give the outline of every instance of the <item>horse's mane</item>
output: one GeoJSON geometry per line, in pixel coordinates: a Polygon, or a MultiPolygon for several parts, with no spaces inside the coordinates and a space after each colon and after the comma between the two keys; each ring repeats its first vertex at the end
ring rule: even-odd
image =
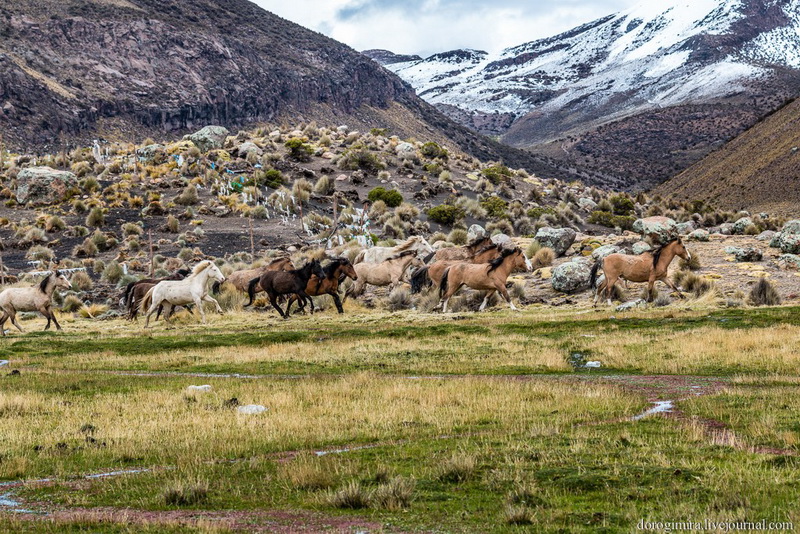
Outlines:
{"type": "Polygon", "coordinates": [[[269,264],[270,266],[279,262],[286,261],[290,260],[289,259],[289,257],[285,256],[271,260],[269,264]]]}
{"type": "Polygon", "coordinates": [[[420,236],[412,236],[403,243],[394,247],[394,250],[398,253],[408,250],[414,243],[419,242],[420,236]]]}
{"type": "Polygon", "coordinates": [[[182,269],[178,269],[174,274],[177,275],[181,275],[184,277],[188,276],[191,272],[189,269],[181,268],[182,269]]]}
{"type": "Polygon", "coordinates": [[[384,261],[392,261],[397,260],[410,255],[416,254],[416,252],[411,250],[405,250],[391,257],[384,261]]]}
{"type": "Polygon", "coordinates": [[[204,270],[210,267],[212,263],[211,262],[210,260],[203,260],[195,266],[192,270],[192,275],[196,275],[200,273],[204,270]]]}
{"type": "Polygon", "coordinates": [[[39,284],[39,289],[42,293],[46,293],[47,288],[50,278],[58,275],[58,274],[57,270],[47,275],[39,284]]]}
{"type": "Polygon", "coordinates": [[[661,246],[651,251],[653,258],[653,267],[656,267],[660,259],[662,253],[665,248],[678,240],[677,238],[670,240],[661,246]]]}
{"type": "MultiPolygon", "coordinates": [[[[482,237],[477,237],[465,246],[467,248],[473,248],[479,245],[487,239],[490,239],[484,236],[480,236],[482,237]]],[[[481,250],[485,250],[485,248],[481,250]]]]}
{"type": "Polygon", "coordinates": [[[337,268],[341,265],[343,265],[349,261],[345,258],[339,257],[334,257],[336,258],[331,258],[330,262],[322,268],[326,278],[332,277],[337,268]]]}
{"type": "Polygon", "coordinates": [[[493,243],[482,248],[475,253],[475,257],[489,250],[493,249],[497,249],[502,246],[501,245],[493,243]]]}
{"type": "Polygon", "coordinates": [[[497,258],[489,262],[490,267],[486,274],[490,273],[501,265],[507,257],[511,255],[520,250],[518,247],[512,249],[506,248],[502,250],[501,255],[497,258]]]}

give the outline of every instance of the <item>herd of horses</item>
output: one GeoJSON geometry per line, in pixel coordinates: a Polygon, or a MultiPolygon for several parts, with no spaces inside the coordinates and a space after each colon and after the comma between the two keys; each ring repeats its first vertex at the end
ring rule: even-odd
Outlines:
{"type": "MultiPolygon", "coordinates": [[[[130,320],[135,320],[140,312],[145,314],[145,327],[149,327],[151,316],[162,314],[168,323],[176,307],[195,307],[205,324],[204,302],[213,304],[217,312],[222,313],[221,304],[211,295],[218,293],[224,283],[249,296],[247,307],[252,306],[258,293],[265,292],[273,308],[285,319],[289,318],[292,305],[297,302],[299,312],[307,305],[314,314],[314,296],[330,295],[339,313],[343,313],[343,303],[347,298],[361,295],[366,285],[387,286],[392,290],[408,277],[412,293],[419,293],[431,287],[438,288],[439,303],[437,308],[446,313],[449,300],[464,286],[486,293],[479,310],[484,310],[493,294],[499,293],[512,310],[516,310],[506,287],[510,275],[516,271],[531,272],[533,264],[519,247],[494,243],[489,237],[481,237],[464,246],[434,250],[423,237],[415,236],[394,247],[373,247],[360,252],[352,263],[344,257],[331,257],[324,266],[319,259],[311,259],[299,268],[287,257],[278,258],[261,267],[233,272],[226,278],[217,265],[209,260],[200,261],[191,270],[181,269],[164,278],[149,278],[129,283],[124,289],[121,300],[130,320]],[[340,287],[349,277],[352,282],[341,299],[340,287]],[[280,299],[287,301],[285,311],[281,306],[280,299]]],[[[612,289],[618,280],[648,283],[650,295],[655,281],[662,281],[683,296],[667,276],[668,267],[676,256],[689,260],[691,256],[679,238],[663,246],[639,255],[611,254],[596,262],[591,271],[591,287],[595,289],[594,305],[603,292],[611,305],[612,289]]],[[[54,269],[39,283],[32,287],[8,288],[0,292],[0,332],[5,335],[4,323],[8,320],[22,332],[15,313],[39,311],[47,320],[46,331],[52,322],[61,330],[52,308],[52,296],[56,288],[71,289],[71,284],[63,272],[54,269]]]]}

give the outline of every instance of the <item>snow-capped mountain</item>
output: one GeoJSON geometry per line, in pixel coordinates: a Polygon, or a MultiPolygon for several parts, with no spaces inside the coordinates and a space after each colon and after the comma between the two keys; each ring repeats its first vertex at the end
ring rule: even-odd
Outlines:
{"type": "MultiPolygon", "coordinates": [[[[489,134],[502,135],[505,142],[523,148],[582,134],[602,125],[644,113],[682,106],[698,106],[734,99],[753,100],[760,113],[770,112],[795,90],[788,81],[800,67],[800,0],[646,0],[634,8],[591,22],[562,34],[504,50],[496,55],[470,50],[459,50],[386,66],[414,87],[418,94],[461,122],[489,134]],[[765,101],[771,93],[782,98],[765,101]],[[776,77],[782,80],[775,88],[776,77]]],[[[733,130],[746,127],[750,117],[733,130]]],[[[562,146],[563,152],[569,153],[573,146],[562,146]]],[[[720,140],[708,140],[709,147],[720,140]]],[[[724,139],[732,133],[726,129],[724,139]]]]}

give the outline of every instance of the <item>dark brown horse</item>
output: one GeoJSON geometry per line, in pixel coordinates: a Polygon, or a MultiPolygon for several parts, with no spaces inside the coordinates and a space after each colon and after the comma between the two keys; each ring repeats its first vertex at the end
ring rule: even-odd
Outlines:
{"type": "Polygon", "coordinates": [[[156,279],[154,278],[144,279],[132,282],[127,285],[123,293],[122,300],[127,311],[129,320],[135,320],[139,313],[142,300],[149,290],[151,288],[160,281],[171,280],[183,280],[191,271],[187,269],[180,269],[168,277],[156,279]]]}
{"type": "MultiPolygon", "coordinates": [[[[347,276],[353,280],[357,280],[358,276],[354,268],[348,259],[344,258],[334,258],[322,269],[326,277],[320,278],[316,275],[312,275],[306,288],[306,292],[310,297],[328,294],[332,297],[339,313],[343,314],[343,307],[338,292],[340,281],[347,276]]],[[[289,299],[288,307],[298,299],[293,294],[289,299]]],[[[300,306],[299,311],[303,310],[305,306],[300,306]]]]}
{"type": "MultiPolygon", "coordinates": [[[[267,293],[271,304],[280,314],[284,319],[288,319],[291,302],[288,302],[285,314],[276,301],[278,296],[292,294],[297,296],[302,308],[307,300],[312,300],[306,292],[306,288],[312,275],[317,275],[320,280],[326,277],[318,260],[309,261],[303,268],[287,271],[267,271],[257,278],[252,279],[248,285],[248,295],[250,300],[245,306],[251,306],[255,298],[256,288],[259,287],[267,293]]],[[[314,305],[311,301],[311,313],[314,313],[314,305]]]]}
{"type": "MultiPolygon", "coordinates": [[[[246,292],[250,281],[254,278],[260,277],[264,272],[271,271],[288,271],[296,268],[289,257],[282,257],[273,260],[267,265],[258,268],[235,271],[228,276],[226,281],[232,284],[238,291],[246,292]]],[[[221,284],[216,281],[212,286],[212,293],[216,294],[219,292],[221,284]]]]}

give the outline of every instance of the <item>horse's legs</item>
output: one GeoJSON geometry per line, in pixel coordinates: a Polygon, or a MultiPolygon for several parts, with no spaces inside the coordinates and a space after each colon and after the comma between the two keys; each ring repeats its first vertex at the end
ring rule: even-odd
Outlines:
{"type": "Polygon", "coordinates": [[[337,291],[332,291],[328,293],[332,298],[339,314],[343,314],[343,308],[342,303],[337,291]]]}
{"type": "Polygon", "coordinates": [[[57,330],[59,331],[63,330],[57,320],[56,316],[49,304],[46,309],[48,314],[49,314],[48,321],[48,327],[51,318],[52,320],[55,325],[57,330]]]}
{"type": "Polygon", "coordinates": [[[12,310],[9,315],[10,315],[11,322],[16,326],[19,331],[24,333],[24,331],[18,322],[16,318],[16,310],[12,310]]]}
{"type": "Polygon", "coordinates": [[[145,328],[148,328],[149,326],[150,317],[161,307],[159,302],[153,301],[146,315],[145,328]]]}
{"type": "Polygon", "coordinates": [[[43,330],[45,331],[49,330],[51,323],[51,315],[47,308],[43,306],[39,311],[47,320],[47,324],[43,330]]]}
{"type": "Polygon", "coordinates": [[[496,292],[495,290],[491,290],[486,293],[486,294],[484,299],[480,306],[478,311],[484,311],[488,303],[488,301],[492,295],[496,292]]]}
{"type": "MultiPolygon", "coordinates": [[[[268,294],[271,305],[278,311],[282,318],[287,319],[288,315],[284,314],[283,310],[280,307],[277,302],[277,295],[270,291],[268,294]]],[[[287,304],[287,312],[289,306],[287,304]]]]}
{"type": "MultiPolygon", "coordinates": [[[[176,308],[169,303],[165,303],[165,304],[159,307],[159,312],[163,312],[165,322],[171,323],[171,318],[176,308]]],[[[158,320],[158,313],[157,318],[158,320]]]]}
{"type": "Polygon", "coordinates": [[[6,335],[4,325],[7,320],[8,320],[9,316],[4,310],[1,317],[0,315],[0,333],[4,336],[6,335]]]}
{"type": "Polygon", "coordinates": [[[646,301],[651,303],[652,299],[653,291],[656,279],[652,277],[648,280],[648,291],[646,301]]]}
{"type": "MultiPolygon", "coordinates": [[[[304,291],[306,290],[301,289],[298,293],[303,300],[307,300],[310,304],[310,310],[311,315],[313,315],[315,309],[313,299],[304,291]]],[[[287,314],[288,312],[288,305],[287,307],[287,314]]]]}
{"type": "Polygon", "coordinates": [[[678,287],[667,277],[665,277],[662,281],[671,288],[678,293],[679,297],[679,298],[684,299],[685,297],[684,295],[678,287]]]}
{"type": "Polygon", "coordinates": [[[605,288],[607,303],[609,306],[613,305],[611,298],[613,292],[613,288],[620,276],[615,277],[611,277],[606,274],[605,284],[605,288]]]}
{"type": "Polygon", "coordinates": [[[220,305],[216,299],[207,294],[202,299],[203,301],[215,303],[214,304],[218,313],[223,314],[223,311],[220,305]]]}
{"type": "Polygon", "coordinates": [[[203,307],[202,300],[200,297],[196,297],[194,300],[195,305],[197,308],[201,317],[202,324],[206,324],[206,318],[205,313],[203,307]]]}
{"type": "Polygon", "coordinates": [[[511,298],[503,282],[498,282],[496,287],[498,292],[500,293],[509,305],[512,311],[519,311],[513,303],[511,298]]]}
{"type": "Polygon", "coordinates": [[[446,292],[441,299],[442,305],[442,313],[447,313],[447,305],[449,300],[463,285],[463,283],[459,283],[453,287],[452,282],[448,281],[448,288],[446,292]]]}

